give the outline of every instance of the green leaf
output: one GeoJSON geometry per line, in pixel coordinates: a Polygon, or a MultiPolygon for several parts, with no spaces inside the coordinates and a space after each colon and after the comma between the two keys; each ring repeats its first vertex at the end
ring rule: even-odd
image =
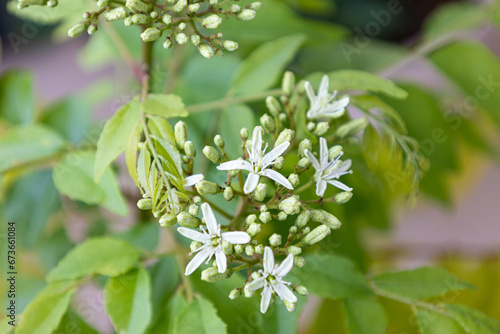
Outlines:
{"type": "Polygon", "coordinates": [[[33,79],[31,73],[24,71],[19,71],[11,70],[5,72],[0,78],[0,118],[1,118],[13,124],[24,124],[32,122],[34,111],[33,86],[33,79]]]}
{"type": "Polygon", "coordinates": [[[442,269],[438,268],[423,267],[414,270],[386,273],[374,277],[373,281],[378,288],[391,294],[415,300],[435,298],[443,296],[450,292],[475,288],[472,285],[458,280],[455,276],[442,269]]]}
{"type": "Polygon", "coordinates": [[[143,107],[145,112],[149,114],[156,115],[166,118],[179,117],[186,117],[188,113],[180,97],[176,95],[170,94],[149,94],[143,103],[143,107]]]}
{"type": "Polygon", "coordinates": [[[110,238],[92,238],[78,245],[65,256],[53,270],[51,270],[47,276],[47,281],[51,282],[63,280],[74,279],[89,275],[99,274],[112,277],[120,275],[127,272],[137,263],[140,254],[139,251],[130,245],[122,241],[110,238]]]}
{"type": "Polygon", "coordinates": [[[382,115],[392,127],[400,133],[405,134],[407,133],[406,125],[400,114],[390,106],[376,96],[368,95],[359,95],[351,97],[351,102],[359,108],[368,112],[374,110],[380,111],[382,115]]]}
{"type": "Polygon", "coordinates": [[[174,328],[175,320],[178,316],[184,309],[187,305],[187,302],[181,294],[175,294],[166,304],[164,311],[161,315],[161,317],[157,324],[150,330],[147,332],[150,334],[174,334],[174,328]]]}
{"type": "Polygon", "coordinates": [[[73,282],[65,282],[61,284],[59,283],[50,284],[43,290],[36,297],[26,308],[22,315],[22,319],[16,331],[19,334],[30,334],[34,333],[41,334],[51,334],[58,326],[67,309],[72,296],[76,290],[76,287],[73,282]]]}
{"type": "Polygon", "coordinates": [[[273,86],[280,78],[281,74],[285,67],[293,58],[301,46],[305,39],[304,35],[293,35],[291,36],[283,37],[276,40],[265,43],[256,49],[245,59],[236,72],[233,78],[230,92],[234,95],[255,93],[256,92],[265,90],[273,86]]]}
{"type": "Polygon", "coordinates": [[[57,334],[61,333],[82,334],[99,334],[96,330],[87,324],[77,313],[72,311],[68,311],[63,318],[60,323],[58,329],[54,332],[57,334]]]}
{"type": "Polygon", "coordinates": [[[141,115],[141,111],[139,99],[135,97],[135,99],[121,107],[106,123],[97,144],[96,159],[94,169],[94,176],[95,180],[99,180],[102,175],[111,162],[115,160],[125,149],[129,137],[141,115]]]}
{"type": "Polygon", "coordinates": [[[304,268],[297,268],[292,274],[298,278],[302,284],[309,286],[307,282],[314,281],[314,284],[310,286],[309,290],[318,296],[332,299],[355,298],[363,297],[372,295],[372,291],[364,277],[358,270],[350,259],[340,256],[332,254],[313,254],[305,257],[306,265],[304,268]]]}
{"type": "Polygon", "coordinates": [[[138,145],[141,139],[142,129],[142,125],[140,121],[137,121],[128,139],[125,151],[126,163],[129,174],[137,187],[141,187],[140,186],[138,178],[137,169],[136,164],[137,166],[138,145]]]}
{"type": "Polygon", "coordinates": [[[123,333],[138,334],[145,333],[151,319],[151,292],[150,279],[148,273],[143,267],[138,270],[118,277],[110,278],[106,284],[104,290],[104,304],[106,309],[106,313],[110,316],[112,322],[117,332],[123,333]]]}
{"type": "Polygon", "coordinates": [[[343,301],[343,307],[346,318],[346,326],[350,334],[382,334],[386,333],[387,327],[387,318],[383,308],[377,301],[375,297],[371,297],[358,299],[347,299],[343,301]]]}
{"type": "Polygon", "coordinates": [[[205,334],[222,334],[227,333],[227,326],[218,316],[215,308],[212,303],[202,297],[199,297],[191,303],[185,306],[181,313],[176,317],[174,325],[174,334],[190,334],[194,333],[205,334]]]}
{"type": "Polygon", "coordinates": [[[385,144],[375,128],[370,124],[365,130],[363,134],[363,138],[362,147],[363,155],[368,166],[372,171],[376,171],[378,166],[378,154],[381,147],[385,144]]]}
{"type": "Polygon", "coordinates": [[[467,96],[462,103],[464,107],[464,115],[469,115],[475,108],[479,107],[487,111],[496,122],[500,125],[500,110],[498,107],[500,104],[500,82],[498,81],[500,77],[500,63],[497,56],[489,48],[478,42],[457,42],[446,46],[436,51],[430,55],[430,59],[434,62],[445,75],[460,87],[467,96]]]}
{"type": "Polygon", "coordinates": [[[62,151],[64,147],[64,141],[58,134],[44,126],[40,125],[27,125],[25,126],[18,126],[10,128],[0,139],[0,155],[3,159],[0,159],[0,173],[6,169],[15,168],[16,166],[23,165],[56,155],[62,151]]]}
{"type": "Polygon", "coordinates": [[[500,322],[497,320],[477,310],[468,307],[464,305],[454,304],[450,304],[446,306],[448,310],[453,316],[460,325],[467,333],[474,334],[496,334],[500,333],[500,322]]]}
{"type": "Polygon", "coordinates": [[[438,313],[426,311],[427,310],[416,309],[414,312],[421,334],[463,334],[465,333],[457,322],[452,319],[451,318],[438,313]]]}
{"type": "Polygon", "coordinates": [[[94,183],[94,153],[86,151],[74,151],[66,155],[58,162],[54,168],[53,176],[54,182],[59,192],[69,197],[74,200],[79,200],[89,204],[97,204],[105,207],[114,213],[125,216],[128,212],[128,208],[121,192],[115,175],[110,168],[106,168],[103,172],[103,174],[98,183],[94,183]]]}
{"type": "Polygon", "coordinates": [[[147,222],[135,226],[121,233],[113,235],[115,237],[124,241],[137,248],[138,249],[153,252],[157,246],[159,238],[160,232],[159,226],[157,222],[147,222]]]}
{"type": "Polygon", "coordinates": [[[236,158],[241,156],[242,151],[241,147],[240,132],[241,128],[245,127],[251,131],[256,124],[255,116],[251,108],[244,104],[228,105],[221,113],[218,133],[225,139],[225,149],[229,156],[236,158]]]}

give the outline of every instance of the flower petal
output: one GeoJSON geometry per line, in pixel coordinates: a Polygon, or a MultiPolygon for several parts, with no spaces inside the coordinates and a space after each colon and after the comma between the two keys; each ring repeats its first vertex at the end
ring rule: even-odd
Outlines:
{"type": "Polygon", "coordinates": [[[285,141],[270,151],[263,157],[262,162],[261,168],[264,169],[268,166],[273,163],[275,159],[282,155],[290,145],[290,142],[286,141],[285,141]]]}
{"type": "Polygon", "coordinates": [[[218,166],[217,167],[218,170],[242,170],[253,171],[252,165],[247,161],[243,160],[233,160],[231,161],[225,162],[218,166]]]}
{"type": "Polygon", "coordinates": [[[273,272],[275,264],[273,251],[272,250],[270,247],[266,246],[264,251],[263,262],[264,272],[270,274],[273,272]]]}
{"type": "Polygon", "coordinates": [[[268,177],[269,178],[273,180],[282,185],[288,189],[293,190],[293,187],[289,181],[282,175],[278,172],[274,170],[270,169],[266,169],[259,172],[259,175],[268,177]]]}
{"type": "Polygon", "coordinates": [[[286,275],[293,267],[293,255],[291,254],[289,254],[285,260],[276,268],[275,272],[275,276],[282,277],[286,275]]]}
{"type": "Polygon", "coordinates": [[[251,172],[250,172],[244,185],[244,189],[243,189],[245,194],[248,194],[254,191],[259,181],[260,177],[258,174],[251,172]]]}
{"type": "Polygon", "coordinates": [[[266,313],[270,303],[272,295],[272,290],[271,286],[267,285],[269,286],[265,286],[261,295],[262,295],[260,307],[261,313],[266,313]]]}
{"type": "Polygon", "coordinates": [[[264,286],[266,278],[265,276],[262,276],[258,278],[247,284],[246,287],[249,291],[254,291],[260,289],[264,286]]]}
{"type": "Polygon", "coordinates": [[[249,243],[251,239],[249,235],[245,232],[240,232],[236,231],[238,232],[226,232],[222,233],[222,239],[232,244],[244,244],[249,243]]]}
{"type": "Polygon", "coordinates": [[[350,159],[343,161],[336,169],[337,173],[342,174],[346,173],[348,171],[352,164],[352,161],[350,159]]]}
{"type": "Polygon", "coordinates": [[[196,270],[207,258],[211,257],[212,252],[212,248],[207,248],[197,253],[193,258],[188,264],[185,269],[185,275],[188,276],[196,270]]]}
{"type": "Polygon", "coordinates": [[[306,149],[305,151],[304,151],[306,155],[315,169],[320,171],[321,167],[318,160],[316,158],[310,151],[306,149]]]}
{"type": "Polygon", "coordinates": [[[343,183],[339,181],[333,180],[329,180],[328,183],[342,190],[347,191],[351,191],[354,189],[349,187],[343,183]]]}
{"type": "Polygon", "coordinates": [[[314,91],[312,87],[312,86],[309,81],[306,81],[304,86],[310,102],[312,108],[313,101],[314,102],[316,99],[315,93],[314,91]]]}
{"type": "Polygon", "coordinates": [[[203,203],[201,206],[203,217],[204,217],[207,228],[210,234],[219,235],[220,232],[218,223],[213,212],[211,208],[208,203],[203,203]]]}
{"type": "Polygon", "coordinates": [[[316,195],[320,197],[323,197],[327,187],[327,182],[321,178],[318,180],[316,184],[316,195]]]}
{"type": "Polygon", "coordinates": [[[259,158],[259,155],[262,150],[262,141],[263,131],[262,127],[258,126],[254,128],[254,129],[252,137],[252,144],[250,160],[253,162],[257,162],[259,158]]]}
{"type": "Polygon", "coordinates": [[[328,95],[329,87],[329,77],[326,75],[324,75],[321,80],[320,85],[318,91],[318,96],[320,99],[327,98],[328,98],[329,94],[328,95]]]}
{"type": "Polygon", "coordinates": [[[217,250],[215,253],[216,261],[219,273],[223,273],[226,271],[227,267],[227,260],[226,256],[222,250],[221,249],[217,249],[217,250]]]}
{"type": "Polygon", "coordinates": [[[204,175],[202,174],[197,174],[186,177],[184,180],[184,186],[188,187],[191,186],[195,185],[195,184],[204,179],[204,175]]]}
{"type": "Polygon", "coordinates": [[[207,235],[201,232],[191,229],[184,227],[180,227],[177,229],[180,234],[192,240],[204,243],[209,241],[211,238],[207,235]]]}
{"type": "Polygon", "coordinates": [[[321,137],[319,142],[320,144],[320,163],[322,168],[326,166],[328,163],[328,151],[327,142],[325,138],[321,137]]]}
{"type": "Polygon", "coordinates": [[[293,303],[297,302],[297,298],[293,293],[286,285],[282,283],[279,283],[272,286],[280,298],[292,303],[293,303]]]}

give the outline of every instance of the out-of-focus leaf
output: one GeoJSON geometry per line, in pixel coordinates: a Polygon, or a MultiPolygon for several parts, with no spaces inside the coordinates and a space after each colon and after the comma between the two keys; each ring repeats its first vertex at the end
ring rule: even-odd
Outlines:
{"type": "Polygon", "coordinates": [[[55,155],[61,152],[64,147],[64,141],[59,135],[52,130],[42,125],[28,125],[24,126],[18,126],[10,128],[0,139],[0,157],[3,157],[0,161],[0,171],[29,163],[55,155]]]}
{"type": "Polygon", "coordinates": [[[161,116],[165,118],[180,117],[185,117],[188,113],[180,97],[176,95],[170,94],[149,94],[145,100],[142,104],[145,112],[149,114],[161,116]]]}
{"type": "Polygon", "coordinates": [[[232,80],[232,84],[230,92],[235,95],[248,94],[265,90],[273,86],[279,79],[281,74],[285,67],[293,58],[305,39],[304,35],[294,35],[283,37],[273,41],[265,43],[253,51],[242,63],[236,72],[232,80]]]}
{"type": "Polygon", "coordinates": [[[0,118],[1,118],[13,124],[23,124],[30,123],[33,118],[34,110],[33,91],[33,79],[31,73],[23,71],[12,71],[6,71],[0,78],[0,118]]]}
{"type": "Polygon", "coordinates": [[[94,238],[86,241],[78,245],[65,256],[54,269],[49,272],[47,279],[49,282],[79,278],[88,275],[99,274],[113,277],[123,274],[132,268],[137,262],[139,258],[139,254],[138,250],[123,241],[110,238],[94,238]]]}
{"type": "Polygon", "coordinates": [[[53,176],[54,182],[59,192],[69,197],[74,200],[79,200],[89,204],[98,204],[103,206],[115,213],[123,216],[127,214],[128,208],[119,188],[115,175],[110,168],[106,168],[103,172],[103,174],[98,183],[94,183],[94,153],[86,151],[76,151],[67,154],[58,162],[54,168],[53,176]]]}
{"type": "Polygon", "coordinates": [[[176,317],[174,325],[174,334],[189,334],[193,333],[208,334],[222,334],[227,333],[227,325],[218,317],[216,309],[212,303],[202,297],[198,297],[195,301],[185,306],[183,310],[176,317]]]}
{"type": "Polygon", "coordinates": [[[443,269],[437,268],[424,267],[419,269],[405,271],[384,273],[373,278],[373,281],[378,288],[390,294],[416,300],[435,298],[446,295],[449,292],[475,288],[471,285],[459,280],[453,275],[443,269]]]}
{"type": "Polygon", "coordinates": [[[40,261],[42,265],[47,271],[55,267],[60,260],[74,247],[74,243],[69,240],[64,228],[59,229],[52,232],[49,236],[45,236],[37,245],[37,252],[39,256],[40,261]]]}
{"type": "Polygon", "coordinates": [[[309,316],[311,317],[310,328],[307,328],[306,333],[311,334],[321,334],[325,333],[334,334],[345,334],[347,330],[345,327],[345,322],[340,319],[344,319],[344,315],[342,307],[342,300],[323,299],[317,310],[309,316]],[[333,322],[332,319],[336,319],[333,322]]]}
{"type": "Polygon", "coordinates": [[[387,327],[387,318],[383,308],[377,301],[375,297],[371,297],[358,299],[347,299],[343,301],[343,307],[346,318],[346,326],[350,334],[382,334],[386,333],[387,327]]]}
{"type": "Polygon", "coordinates": [[[446,306],[448,310],[453,316],[460,325],[467,333],[476,334],[496,334],[500,333],[500,322],[497,320],[475,309],[470,308],[464,305],[454,304],[450,304],[446,306]]]}
{"type": "Polygon", "coordinates": [[[149,275],[145,269],[141,268],[139,270],[117,277],[110,278],[106,284],[104,291],[104,303],[107,313],[110,317],[115,329],[119,332],[134,334],[140,334],[145,333],[151,319],[151,288],[149,275]]]}
{"type": "Polygon", "coordinates": [[[54,333],[58,334],[61,333],[95,334],[99,334],[96,330],[88,325],[78,314],[72,311],[68,311],[64,316],[59,325],[58,329],[54,333]]]}
{"type": "Polygon", "coordinates": [[[181,294],[176,294],[167,302],[165,307],[164,312],[158,322],[153,328],[148,331],[148,333],[153,334],[174,334],[174,328],[175,320],[179,314],[183,311],[187,304],[187,302],[181,294]]]}
{"type": "Polygon", "coordinates": [[[465,333],[458,323],[452,319],[441,314],[424,310],[418,309],[414,312],[421,333],[424,334],[465,334],[465,333]]]}
{"type": "Polygon", "coordinates": [[[362,142],[363,155],[368,166],[372,171],[376,171],[378,166],[378,156],[379,148],[384,144],[380,136],[373,126],[369,125],[365,130],[363,134],[363,144],[362,142]]]}
{"type": "Polygon", "coordinates": [[[150,223],[141,224],[134,227],[121,233],[113,235],[115,237],[122,240],[139,249],[148,251],[152,252],[157,246],[160,234],[159,227],[158,223],[154,222],[148,222],[150,223]]]}
{"type": "Polygon", "coordinates": [[[102,175],[111,162],[117,158],[125,149],[130,134],[133,130],[136,123],[139,119],[141,114],[140,101],[136,98],[122,107],[106,122],[106,123],[97,144],[96,158],[95,159],[94,176],[95,180],[99,180],[102,175]]]}
{"type": "Polygon", "coordinates": [[[241,128],[245,127],[251,131],[255,125],[255,117],[250,107],[243,104],[239,104],[235,105],[226,106],[222,112],[220,120],[218,133],[225,139],[225,149],[229,156],[235,158],[240,157],[242,152],[241,147],[242,143],[241,140],[231,140],[234,138],[240,138],[240,132],[241,128]]]}
{"type": "Polygon", "coordinates": [[[369,95],[359,95],[351,97],[352,104],[356,105],[361,109],[370,112],[370,113],[376,110],[377,114],[381,114],[394,129],[398,132],[406,135],[407,131],[406,125],[400,114],[390,106],[375,96],[369,95]]]}

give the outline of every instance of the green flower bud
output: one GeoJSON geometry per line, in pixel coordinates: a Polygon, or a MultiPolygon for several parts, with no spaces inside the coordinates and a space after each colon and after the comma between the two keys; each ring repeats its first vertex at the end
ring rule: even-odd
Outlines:
{"type": "Polygon", "coordinates": [[[229,51],[235,51],[238,47],[238,43],[234,41],[228,40],[224,40],[222,43],[223,48],[229,51]]]}
{"type": "Polygon", "coordinates": [[[226,255],[230,255],[234,254],[234,249],[232,244],[227,241],[223,241],[221,247],[223,251],[226,255]]]}
{"type": "Polygon", "coordinates": [[[180,225],[186,227],[193,228],[197,228],[200,224],[201,222],[199,218],[197,218],[186,212],[180,212],[177,216],[177,220],[180,225]]]}
{"type": "Polygon", "coordinates": [[[200,4],[198,3],[194,4],[192,4],[187,7],[188,9],[188,13],[193,13],[199,10],[200,8],[200,4]]]}
{"type": "Polygon", "coordinates": [[[343,148],[341,145],[335,145],[329,149],[329,159],[332,160],[336,158],[341,154],[342,154],[343,148]]]}
{"type": "Polygon", "coordinates": [[[209,45],[205,44],[200,44],[200,46],[198,48],[199,53],[204,57],[208,59],[211,59],[214,55],[214,50],[209,45]]]}
{"type": "Polygon", "coordinates": [[[50,0],[47,2],[47,6],[53,8],[57,6],[58,5],[58,1],[56,0],[50,0]]]}
{"type": "Polygon", "coordinates": [[[307,296],[308,294],[308,290],[305,286],[299,285],[297,285],[294,289],[296,293],[300,294],[298,295],[307,296]]]}
{"type": "Polygon", "coordinates": [[[260,245],[255,246],[255,253],[262,255],[264,252],[264,246],[262,244],[258,244],[260,245]]]}
{"type": "Polygon", "coordinates": [[[289,302],[285,299],[283,299],[284,304],[289,312],[293,312],[295,311],[297,306],[296,302],[289,302]]]}
{"type": "Polygon", "coordinates": [[[162,216],[159,221],[159,223],[162,227],[166,227],[174,225],[177,223],[176,216],[176,214],[172,212],[173,213],[167,213],[162,216]]]}
{"type": "Polygon", "coordinates": [[[317,125],[313,122],[310,122],[306,124],[306,128],[309,132],[313,132],[316,126],[317,125]]]}
{"type": "Polygon", "coordinates": [[[338,204],[344,204],[348,202],[352,197],[353,196],[352,192],[346,191],[348,192],[343,192],[339,193],[334,196],[334,201],[338,204]]]}
{"type": "Polygon", "coordinates": [[[152,42],[156,40],[161,37],[161,32],[158,28],[152,27],[154,28],[148,28],[140,35],[143,41],[146,42],[152,42]]]}
{"type": "Polygon", "coordinates": [[[110,2],[110,0],[101,0],[97,1],[97,5],[100,9],[101,8],[109,6],[110,2]]]}
{"type": "Polygon", "coordinates": [[[293,235],[297,233],[297,228],[296,226],[292,226],[291,228],[290,226],[289,233],[291,235],[293,235]]]}
{"type": "Polygon", "coordinates": [[[327,133],[330,127],[328,122],[319,122],[316,127],[314,134],[318,137],[322,136],[327,133]]]}
{"type": "Polygon", "coordinates": [[[234,192],[232,187],[229,186],[225,188],[223,194],[225,200],[227,201],[231,201],[234,197],[234,192]]]}
{"type": "Polygon", "coordinates": [[[187,0],[180,0],[171,8],[176,12],[180,12],[186,8],[187,6],[187,0]]]}
{"type": "Polygon", "coordinates": [[[294,265],[300,268],[304,266],[305,264],[305,259],[303,257],[299,256],[295,256],[294,259],[294,265]]]}
{"type": "Polygon", "coordinates": [[[260,119],[260,121],[263,127],[268,133],[273,133],[276,128],[275,124],[274,119],[267,114],[264,114],[260,119]]]}
{"type": "Polygon", "coordinates": [[[88,27],[87,31],[89,35],[93,35],[98,29],[98,26],[96,24],[92,24],[88,27]]]}
{"type": "Polygon", "coordinates": [[[161,210],[158,209],[153,212],[153,216],[156,218],[160,217],[161,213],[161,210]]]}
{"type": "Polygon", "coordinates": [[[276,170],[280,170],[284,167],[285,161],[284,157],[283,156],[279,156],[275,161],[276,161],[274,165],[274,167],[276,170]]]}
{"type": "Polygon", "coordinates": [[[168,49],[172,47],[172,40],[171,42],[170,38],[167,38],[163,43],[163,48],[168,49]]]}
{"type": "Polygon", "coordinates": [[[287,249],[288,254],[291,254],[295,256],[300,254],[302,253],[302,249],[300,247],[294,246],[289,246],[287,249]]]}
{"type": "Polygon", "coordinates": [[[310,160],[306,157],[300,159],[297,165],[302,168],[305,168],[309,166],[310,164],[310,160]]]}
{"type": "Polygon", "coordinates": [[[127,11],[122,7],[118,7],[110,11],[105,14],[105,17],[107,21],[112,21],[126,18],[128,15],[127,11]]]}
{"type": "Polygon", "coordinates": [[[209,160],[215,164],[217,164],[220,162],[221,158],[220,154],[219,153],[214,147],[210,146],[205,146],[202,152],[209,160]]]}
{"type": "Polygon", "coordinates": [[[249,9],[243,9],[238,15],[237,17],[238,19],[247,21],[252,19],[255,18],[256,14],[255,10],[249,9]]]}
{"type": "Polygon", "coordinates": [[[276,147],[286,141],[290,142],[293,138],[295,134],[296,133],[292,130],[288,129],[284,129],[279,135],[276,141],[275,142],[274,147],[276,147]]]}
{"type": "Polygon", "coordinates": [[[189,40],[186,34],[182,33],[177,33],[175,37],[177,43],[181,45],[186,44],[189,40]]]}
{"type": "Polygon", "coordinates": [[[303,235],[307,235],[310,231],[310,229],[307,225],[304,229],[303,227],[302,233],[303,235]]]}
{"type": "Polygon", "coordinates": [[[270,212],[266,211],[268,212],[262,212],[259,216],[259,220],[263,223],[265,224],[271,221],[272,220],[272,216],[270,212]]]}
{"type": "Polygon", "coordinates": [[[192,141],[185,141],[184,146],[184,151],[187,156],[191,157],[195,157],[196,155],[196,149],[192,141]]]}
{"type": "Polygon", "coordinates": [[[184,31],[186,28],[187,27],[185,22],[182,22],[178,24],[177,29],[179,31],[184,31]]]}
{"type": "Polygon", "coordinates": [[[289,175],[288,180],[294,188],[298,186],[300,184],[300,180],[298,175],[294,173],[293,173],[289,175]]]}
{"type": "Polygon", "coordinates": [[[240,244],[236,244],[238,245],[234,245],[234,250],[237,255],[239,255],[243,253],[245,249],[245,246],[244,246],[240,244]]]}
{"type": "Polygon", "coordinates": [[[221,192],[221,188],[215,183],[204,180],[198,182],[195,186],[196,189],[200,195],[213,195],[218,193],[221,192]]]}
{"type": "Polygon", "coordinates": [[[226,279],[232,276],[233,272],[232,266],[231,268],[229,265],[224,273],[219,273],[217,267],[211,267],[202,271],[201,278],[203,280],[207,282],[214,282],[219,281],[223,279],[226,279]]]}
{"type": "Polygon", "coordinates": [[[261,229],[261,224],[257,223],[251,223],[249,227],[246,232],[253,238],[254,237],[259,233],[260,233],[261,229]]]}
{"type": "Polygon", "coordinates": [[[229,298],[232,300],[236,299],[241,296],[242,293],[241,290],[242,289],[236,288],[232,290],[229,295],[229,298]]]}
{"type": "Polygon", "coordinates": [[[191,204],[189,207],[188,211],[190,212],[188,213],[194,216],[197,216],[199,213],[199,206],[195,204],[191,204]]]}
{"type": "Polygon", "coordinates": [[[279,204],[279,209],[284,212],[288,215],[294,215],[299,213],[300,211],[301,205],[300,198],[298,195],[294,195],[282,200],[279,204]]]}
{"type": "Polygon", "coordinates": [[[265,101],[266,103],[266,105],[272,116],[277,117],[282,110],[281,105],[278,100],[274,97],[272,96],[268,96],[265,101]]]}
{"type": "Polygon", "coordinates": [[[243,140],[247,140],[249,135],[248,129],[246,128],[242,128],[240,131],[240,136],[242,139],[243,140]]]}
{"type": "Polygon", "coordinates": [[[247,289],[245,285],[244,291],[242,292],[244,292],[244,296],[247,298],[250,298],[254,296],[255,292],[255,290],[251,290],[253,291],[247,289]]]}
{"type": "Polygon", "coordinates": [[[125,6],[135,13],[147,13],[149,10],[149,6],[145,3],[141,1],[137,0],[127,0],[125,4],[125,6]]]}
{"type": "Polygon", "coordinates": [[[257,271],[255,271],[251,273],[251,279],[254,280],[255,280],[261,277],[262,275],[257,271]]]}
{"type": "Polygon", "coordinates": [[[85,19],[89,19],[91,16],[89,12],[86,12],[82,14],[83,18],[85,19]]]}
{"type": "Polygon", "coordinates": [[[192,44],[196,46],[199,46],[201,42],[201,38],[200,35],[198,35],[194,34],[196,35],[191,35],[190,39],[191,39],[192,44]]]}
{"type": "Polygon", "coordinates": [[[281,244],[282,240],[282,239],[281,235],[274,233],[269,239],[270,245],[273,246],[279,246],[281,244]]]}
{"type": "Polygon", "coordinates": [[[132,26],[134,24],[133,19],[133,18],[129,16],[130,17],[126,17],[124,20],[124,25],[127,26],[132,26]]]}
{"type": "Polygon", "coordinates": [[[341,223],[338,218],[337,218],[333,215],[325,211],[323,211],[323,216],[324,218],[323,223],[327,225],[332,229],[338,229],[341,227],[341,223]]]}
{"type": "Polygon", "coordinates": [[[215,29],[219,27],[222,22],[222,18],[215,14],[213,14],[206,17],[202,20],[202,26],[208,29],[215,29]]]}
{"type": "Polygon", "coordinates": [[[299,215],[296,221],[295,225],[300,228],[304,227],[309,221],[311,217],[311,212],[307,210],[303,210],[299,215]]]}
{"type": "Polygon", "coordinates": [[[298,151],[299,153],[299,157],[306,157],[305,152],[306,148],[310,153],[312,150],[312,144],[310,140],[308,139],[304,139],[299,143],[299,147],[298,151]]]}
{"type": "Polygon", "coordinates": [[[290,96],[293,91],[295,84],[295,77],[293,73],[294,72],[286,71],[283,77],[282,84],[282,89],[285,95],[290,96]]]}
{"type": "Polygon", "coordinates": [[[197,196],[194,196],[193,199],[193,203],[200,204],[201,204],[202,200],[201,201],[201,197],[197,196]]]}
{"type": "Polygon", "coordinates": [[[335,132],[335,136],[340,139],[342,139],[349,136],[357,133],[365,129],[366,127],[369,123],[367,119],[363,117],[362,118],[358,118],[354,119],[351,120],[339,127],[337,129],[335,132]]]}
{"type": "Polygon", "coordinates": [[[217,5],[218,1],[219,0],[209,0],[209,4],[212,6],[217,5]]]}
{"type": "Polygon", "coordinates": [[[184,164],[188,164],[190,163],[192,159],[190,157],[186,156],[182,156],[182,161],[184,164]]]}
{"type": "Polygon", "coordinates": [[[162,17],[162,21],[166,26],[170,26],[171,25],[173,20],[172,21],[172,16],[171,16],[168,14],[164,14],[162,17]]]}
{"type": "Polygon", "coordinates": [[[150,22],[151,19],[149,15],[143,14],[136,14],[132,16],[132,21],[136,24],[145,24],[149,22],[150,22]]]}
{"type": "Polygon", "coordinates": [[[279,221],[283,221],[287,219],[287,214],[284,212],[280,212],[277,216],[277,217],[279,221]]]}
{"type": "Polygon", "coordinates": [[[267,184],[263,183],[259,183],[253,193],[253,196],[256,201],[261,202],[265,199],[267,192],[267,184]]]}
{"type": "Polygon", "coordinates": [[[155,11],[151,11],[153,12],[150,12],[150,16],[151,18],[156,20],[159,16],[159,13],[155,11]]]}
{"type": "Polygon", "coordinates": [[[144,199],[140,199],[137,203],[138,208],[142,210],[151,210],[152,208],[152,200],[148,198],[144,199]]]}
{"type": "Polygon", "coordinates": [[[190,245],[190,250],[193,252],[197,250],[204,245],[202,244],[204,243],[202,243],[198,241],[192,241],[190,245]]]}
{"type": "Polygon", "coordinates": [[[246,224],[249,225],[253,223],[257,223],[257,216],[255,214],[251,214],[246,217],[246,224]]]}
{"type": "Polygon", "coordinates": [[[259,209],[261,213],[262,212],[266,212],[268,211],[268,207],[265,205],[261,205],[259,209]]]}
{"type": "Polygon", "coordinates": [[[180,121],[175,124],[174,129],[174,133],[175,139],[177,146],[178,150],[184,148],[185,143],[187,139],[187,126],[184,122],[180,121]]]}
{"type": "Polygon", "coordinates": [[[282,124],[283,122],[283,124],[287,122],[288,118],[288,116],[284,113],[280,113],[278,117],[278,119],[282,124]]]}
{"type": "Polygon", "coordinates": [[[85,24],[83,23],[79,23],[74,26],[68,31],[68,36],[72,38],[75,38],[82,34],[86,29],[87,28],[85,24]]]}
{"type": "Polygon", "coordinates": [[[231,11],[229,12],[236,14],[240,12],[241,11],[241,7],[239,5],[235,4],[234,4],[232,5],[231,5],[229,10],[231,11]]]}
{"type": "Polygon", "coordinates": [[[253,246],[251,245],[246,245],[245,248],[245,254],[248,256],[253,256],[255,251],[253,246]]]}
{"type": "Polygon", "coordinates": [[[250,8],[254,10],[256,10],[260,9],[262,5],[261,2],[254,2],[250,4],[250,8]]]}
{"type": "Polygon", "coordinates": [[[222,150],[225,146],[225,142],[222,137],[221,135],[216,135],[214,138],[214,142],[216,146],[220,148],[222,150]]]}
{"type": "Polygon", "coordinates": [[[320,225],[313,230],[304,237],[303,241],[305,244],[310,246],[322,240],[331,233],[331,230],[329,226],[325,225],[320,225]]]}

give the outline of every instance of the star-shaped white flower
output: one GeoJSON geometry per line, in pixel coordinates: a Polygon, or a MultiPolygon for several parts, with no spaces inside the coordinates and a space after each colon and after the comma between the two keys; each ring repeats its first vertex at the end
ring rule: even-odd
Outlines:
{"type": "Polygon", "coordinates": [[[273,180],[287,188],[293,190],[293,187],[289,181],[282,175],[269,167],[276,163],[276,159],[282,155],[291,144],[287,141],[282,143],[266,154],[267,144],[262,150],[263,140],[262,142],[263,129],[259,126],[254,129],[253,133],[251,149],[247,149],[249,156],[249,161],[241,160],[234,160],[223,163],[216,168],[219,170],[245,170],[249,172],[248,177],[244,185],[244,193],[248,194],[255,190],[261,176],[267,177],[273,180]]]}
{"type": "Polygon", "coordinates": [[[321,117],[332,118],[336,118],[341,117],[344,113],[346,108],[350,101],[349,97],[344,97],[336,101],[333,101],[337,94],[337,91],[333,91],[333,93],[329,95],[329,79],[327,75],[324,75],[319,86],[318,95],[315,94],[310,82],[306,81],[305,87],[310,103],[310,107],[306,114],[309,119],[323,118],[321,117]]]}
{"type": "Polygon", "coordinates": [[[328,183],[344,191],[352,191],[352,188],[336,180],[341,176],[346,174],[350,174],[353,172],[348,170],[351,166],[351,160],[341,161],[339,164],[340,158],[343,154],[343,152],[340,153],[338,157],[329,161],[328,158],[329,153],[328,150],[326,138],[320,138],[320,161],[318,161],[314,155],[306,149],[305,153],[311,162],[316,171],[314,178],[316,181],[316,195],[323,197],[327,187],[327,183],[328,183]]]}
{"type": "Polygon", "coordinates": [[[274,291],[281,299],[291,303],[297,302],[297,298],[287,286],[292,284],[281,279],[293,268],[293,255],[291,254],[279,265],[275,265],[275,261],[272,249],[266,246],[264,251],[263,264],[264,269],[259,271],[262,275],[262,276],[249,283],[246,287],[248,290],[253,291],[263,288],[260,308],[261,312],[265,313],[269,306],[273,292],[274,291]]]}
{"type": "Polygon", "coordinates": [[[201,174],[195,174],[184,178],[184,186],[186,187],[193,186],[200,181],[204,179],[204,175],[200,173],[201,174]]]}
{"type": "Polygon", "coordinates": [[[224,240],[232,244],[245,244],[251,241],[250,236],[245,232],[220,232],[221,226],[217,222],[212,210],[208,203],[202,203],[201,208],[208,232],[201,227],[201,232],[191,229],[183,227],[178,227],[178,232],[184,236],[193,240],[204,244],[194,252],[198,252],[191,261],[187,264],[185,271],[185,275],[188,276],[198,268],[204,261],[208,262],[215,253],[215,255],[217,266],[219,273],[225,272],[227,268],[227,258],[221,247],[224,240]]]}

